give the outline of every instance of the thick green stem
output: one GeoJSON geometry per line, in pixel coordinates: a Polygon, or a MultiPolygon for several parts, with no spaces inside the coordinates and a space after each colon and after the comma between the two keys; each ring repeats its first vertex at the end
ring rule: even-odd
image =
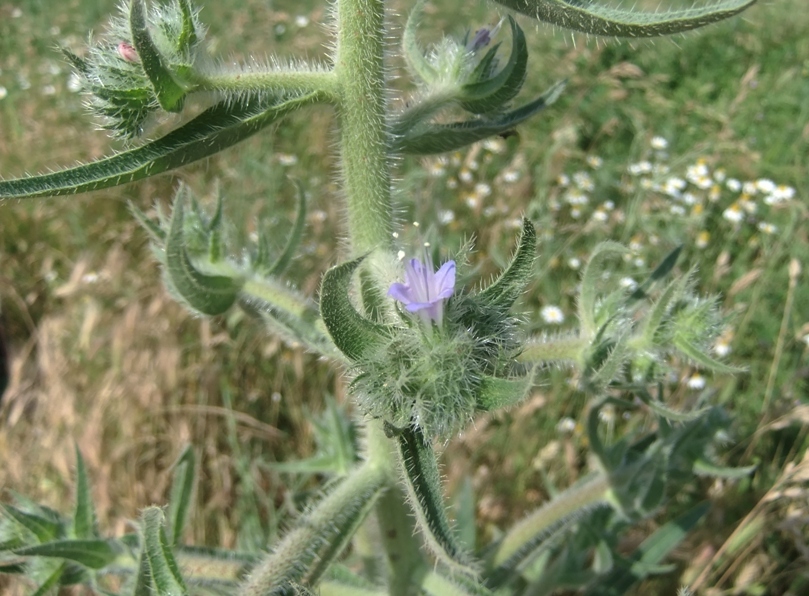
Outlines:
{"type": "Polygon", "coordinates": [[[366,253],[376,248],[388,247],[391,241],[392,217],[386,112],[384,61],[384,0],[338,0],[338,41],[335,59],[335,66],[340,96],[340,142],[344,188],[348,210],[349,236],[354,254],[366,253]]]}
{"type": "Polygon", "coordinates": [[[366,429],[366,448],[368,463],[380,466],[389,472],[390,486],[377,502],[376,513],[379,530],[387,556],[390,575],[389,587],[391,596],[405,596],[410,593],[411,588],[419,573],[423,572],[424,559],[421,553],[421,544],[417,536],[412,518],[412,511],[407,503],[404,491],[398,481],[398,463],[394,443],[385,435],[381,421],[368,419],[366,429]]]}
{"type": "Polygon", "coordinates": [[[337,86],[337,78],[334,72],[323,70],[280,70],[263,72],[248,72],[233,74],[196,75],[194,82],[200,90],[207,90],[234,93],[297,93],[304,94],[314,92],[323,93],[325,101],[336,102],[338,93],[337,86]]]}

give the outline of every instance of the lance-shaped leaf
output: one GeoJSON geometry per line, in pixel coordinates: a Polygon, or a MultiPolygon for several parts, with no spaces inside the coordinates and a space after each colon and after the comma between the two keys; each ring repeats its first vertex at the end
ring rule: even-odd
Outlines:
{"type": "Polygon", "coordinates": [[[676,10],[649,12],[626,8],[609,6],[590,0],[494,0],[499,4],[538,20],[564,28],[584,32],[589,34],[618,37],[654,37],[674,34],[702,27],[738,14],[756,2],[756,0],[721,0],[702,7],[693,7],[676,10]]]}
{"type": "Polygon", "coordinates": [[[676,333],[673,340],[673,346],[689,359],[698,365],[715,372],[732,374],[744,372],[746,369],[729,365],[722,362],[712,357],[704,349],[676,333]]]}
{"type": "Polygon", "coordinates": [[[297,208],[296,217],[286,243],[280,255],[275,259],[271,259],[271,245],[265,229],[259,230],[257,255],[253,265],[256,272],[268,275],[279,275],[284,272],[295,255],[302,239],[306,220],[307,207],[305,193],[300,183],[296,183],[297,189],[297,208]]]}
{"type": "Polygon", "coordinates": [[[474,575],[471,557],[458,542],[448,519],[444,500],[440,473],[436,456],[431,444],[420,428],[407,427],[398,433],[397,441],[403,472],[403,478],[411,506],[415,514],[417,524],[427,544],[437,559],[455,571],[474,575]]]}
{"type": "Polygon", "coordinates": [[[196,476],[194,450],[189,444],[185,448],[175,464],[168,508],[168,536],[169,544],[174,545],[179,544],[185,524],[187,520],[191,506],[196,476]]]}
{"type": "Polygon", "coordinates": [[[524,399],[533,386],[534,382],[534,373],[531,371],[523,377],[505,379],[488,376],[484,376],[477,393],[477,408],[483,411],[491,411],[515,405],[524,399]]]}
{"type": "Polygon", "coordinates": [[[73,536],[78,539],[87,539],[98,538],[98,533],[95,512],[89,485],[85,463],[77,444],[75,448],[77,470],[75,511],[73,519],[73,536]]]}
{"type": "Polygon", "coordinates": [[[303,517],[281,541],[270,555],[254,568],[242,589],[241,594],[260,594],[264,596],[290,596],[294,593],[294,584],[313,586],[325,570],[341,552],[370,511],[389,480],[387,474],[380,466],[365,463],[336,485],[315,507],[303,517]]]}
{"type": "Polygon", "coordinates": [[[242,281],[228,276],[206,274],[198,270],[192,262],[186,250],[183,226],[184,210],[184,197],[181,191],[175,200],[170,227],[165,246],[165,254],[166,278],[170,286],[184,302],[194,310],[207,315],[218,315],[224,313],[235,303],[242,285],[242,281]]]}
{"type": "MultiPolygon", "coordinates": [[[[508,17],[512,35],[512,45],[510,57],[505,66],[492,77],[466,84],[461,87],[461,106],[466,110],[476,114],[481,114],[501,109],[508,102],[515,97],[522,87],[526,74],[528,54],[524,33],[513,18],[508,17]]],[[[488,62],[489,55],[493,58],[497,48],[493,48],[479,64],[484,65],[488,62]]]]}
{"type": "Polygon", "coordinates": [[[599,286],[604,269],[604,264],[607,259],[625,254],[628,250],[618,243],[607,241],[597,245],[583,272],[580,293],[578,301],[578,314],[582,329],[582,333],[585,337],[592,338],[597,334],[598,330],[596,319],[597,299],[599,286]]]}
{"type": "Polygon", "coordinates": [[[157,507],[149,507],[143,511],[141,518],[141,530],[145,552],[150,571],[152,585],[155,593],[159,596],[182,596],[188,593],[186,586],[167,540],[164,525],[164,515],[161,509],[157,507]]]}
{"type": "Polygon", "coordinates": [[[536,253],[537,238],[534,225],[525,217],[517,249],[509,265],[493,283],[479,293],[479,297],[490,305],[503,310],[507,311],[524,291],[531,280],[536,253]]]}
{"type": "Polygon", "coordinates": [[[420,581],[420,585],[422,592],[425,596],[493,596],[493,592],[473,578],[456,572],[445,572],[439,568],[426,572],[420,581]]]}
{"type": "Polygon", "coordinates": [[[418,43],[416,33],[418,24],[422,15],[425,0],[417,0],[410,13],[403,32],[402,39],[402,47],[403,53],[408,65],[414,73],[423,81],[428,83],[434,81],[437,75],[435,69],[426,58],[418,43]]]}
{"type": "Polygon", "coordinates": [[[131,0],[129,19],[131,37],[142,66],[152,85],[159,103],[164,110],[171,112],[178,112],[182,110],[184,99],[189,89],[179,81],[166,65],[152,39],[148,29],[144,5],[142,0],[131,0]]]}
{"type": "Polygon", "coordinates": [[[58,521],[47,516],[23,510],[19,508],[4,503],[0,503],[0,507],[4,515],[35,536],[39,542],[48,542],[53,540],[62,534],[64,530],[63,526],[58,521]]]}
{"type": "Polygon", "coordinates": [[[694,463],[693,469],[694,473],[698,475],[737,480],[748,476],[754,472],[757,467],[756,465],[741,467],[734,467],[722,466],[713,462],[703,459],[697,459],[694,463]]]}
{"type": "Polygon", "coordinates": [[[674,248],[661,262],[643,283],[639,284],[629,297],[632,300],[640,300],[647,297],[649,289],[657,282],[661,280],[669,274],[673,269],[684,246],[681,244],[674,248]]]}
{"type": "Polygon", "coordinates": [[[360,360],[367,354],[379,349],[388,333],[386,327],[372,322],[358,313],[351,302],[349,295],[349,288],[352,275],[365,257],[362,257],[334,267],[327,271],[322,280],[320,306],[322,318],[337,348],[352,361],[360,360]]]}
{"type": "Polygon", "coordinates": [[[252,99],[240,101],[224,101],[208,109],[184,125],[159,139],[133,149],[87,164],[49,174],[10,180],[0,180],[0,200],[8,198],[29,198],[77,194],[116,186],[149,177],[189,164],[217,153],[247,138],[296,109],[319,100],[320,94],[313,93],[270,104],[252,99]]]}
{"type": "Polygon", "coordinates": [[[31,596],[44,596],[50,593],[52,589],[58,586],[65,570],[65,565],[63,564],[58,567],[53,572],[39,587],[31,596]]]}
{"type": "Polygon", "coordinates": [[[94,540],[59,540],[17,549],[13,552],[19,556],[35,556],[64,559],[76,562],[90,569],[100,569],[111,563],[122,550],[117,543],[110,541],[98,539],[94,540]]]}
{"type": "Polygon", "coordinates": [[[274,278],[249,278],[242,288],[238,305],[247,313],[262,319],[270,329],[292,345],[301,345],[311,352],[334,359],[344,359],[342,353],[336,348],[329,335],[315,305],[310,299],[274,278]]]}
{"type": "Polygon", "coordinates": [[[194,20],[194,15],[190,4],[188,0],[177,0],[179,5],[182,16],[182,28],[177,41],[177,47],[180,52],[188,52],[193,45],[198,41],[198,35],[194,20]]]}
{"type": "Polygon", "coordinates": [[[634,584],[642,580],[652,568],[657,567],[662,560],[682,542],[690,530],[694,528],[709,510],[711,504],[701,503],[662,526],[642,542],[628,560],[618,562],[611,573],[606,578],[599,578],[587,592],[585,596],[620,596],[626,594],[634,584]]]}
{"type": "MultiPolygon", "coordinates": [[[[525,105],[494,117],[444,124],[425,124],[394,138],[391,150],[398,153],[425,155],[453,151],[492,136],[504,134],[554,102],[558,99],[565,87],[566,82],[558,82],[537,99],[525,105]]],[[[391,125],[396,129],[396,122],[391,125]]]]}

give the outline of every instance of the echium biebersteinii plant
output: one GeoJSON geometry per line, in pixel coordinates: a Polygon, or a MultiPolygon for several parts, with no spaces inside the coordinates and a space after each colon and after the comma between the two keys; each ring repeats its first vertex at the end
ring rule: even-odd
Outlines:
{"type": "MultiPolygon", "coordinates": [[[[290,594],[429,595],[547,594],[562,586],[597,594],[618,594],[650,574],[666,571],[661,562],[708,510],[704,503],[661,525],[635,552],[617,552],[618,536],[633,523],[659,512],[669,496],[696,473],[735,476],[749,471],[721,468],[712,459],[728,422],[721,410],[673,411],[657,388],[674,356],[723,373],[736,370],[714,359],[707,350],[722,321],[714,300],[697,296],[690,275],[671,278],[680,249],[676,249],[633,291],[605,286],[603,273],[626,249],[611,242],[597,247],[582,275],[578,305],[579,331],[559,337],[534,337],[524,330],[531,314],[512,311],[534,274],[537,235],[531,222],[525,219],[511,263],[489,284],[476,290],[470,283],[463,250],[441,261],[415,252],[402,263],[392,249],[396,205],[391,173],[394,156],[448,152],[509,131],[554,102],[564,89],[562,82],[535,99],[516,100],[529,70],[527,45],[521,26],[509,15],[494,29],[480,28],[458,39],[447,36],[425,52],[418,40],[423,1],[417,0],[403,31],[401,49],[417,88],[400,109],[387,100],[388,22],[383,0],[336,0],[333,5],[331,54],[326,65],[275,58],[266,66],[225,67],[207,54],[199,11],[186,0],[172,0],[146,8],[143,0],[128,0],[106,34],[82,56],[64,52],[83,81],[89,108],[115,137],[137,140],[152,114],[183,111],[189,97],[204,93],[214,104],[166,135],[88,164],[39,176],[0,181],[0,199],[68,195],[128,183],[202,159],[235,144],[289,114],[317,103],[333,105],[337,118],[341,195],[345,199],[347,255],[324,275],[318,303],[290,288],[282,278],[304,235],[306,207],[303,190],[289,240],[279,253],[263,233],[248,251],[228,246],[221,197],[213,214],[206,214],[186,187],[178,189],[171,211],[151,220],[133,205],[133,212],[150,235],[169,290],[194,312],[215,317],[237,307],[264,321],[270,331],[334,362],[349,378],[364,440],[362,454],[319,469],[335,475],[321,496],[265,555],[188,548],[180,542],[194,485],[194,449],[186,449],[178,460],[168,508],[144,509],[137,534],[105,539],[97,526],[84,463],[77,451],[76,506],[69,517],[20,497],[4,506],[0,532],[1,572],[26,575],[42,593],[62,585],[84,584],[101,594],[150,594],[231,593],[245,596],[290,594]],[[513,406],[541,381],[548,364],[565,364],[576,369],[579,389],[589,396],[586,431],[592,455],[589,473],[481,549],[462,541],[449,521],[435,447],[468,425],[478,413],[513,406]],[[604,442],[599,415],[606,406],[646,411],[651,418],[647,433],[604,442]],[[510,32],[509,57],[492,39],[510,32]],[[377,552],[379,560],[355,554],[377,552]],[[362,549],[349,548],[361,536],[362,549]]],[[[584,0],[497,0],[503,7],[561,28],[614,37],[647,37],[680,33],[730,17],[750,7],[756,0],[721,0],[702,7],[648,13],[584,0]]],[[[324,453],[352,453],[344,421],[320,426],[324,453]]]]}

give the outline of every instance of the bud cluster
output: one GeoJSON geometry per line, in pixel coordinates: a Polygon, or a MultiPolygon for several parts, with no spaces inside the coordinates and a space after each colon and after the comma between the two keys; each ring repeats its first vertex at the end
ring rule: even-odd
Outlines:
{"type": "Polygon", "coordinates": [[[86,58],[82,58],[66,50],[64,52],[79,76],[84,90],[90,97],[88,104],[91,112],[101,117],[102,127],[111,131],[114,136],[129,140],[140,135],[149,116],[162,109],[173,112],[181,111],[186,94],[194,89],[193,76],[200,52],[205,32],[198,19],[198,12],[189,5],[188,0],[176,0],[168,4],[154,5],[146,11],[141,0],[134,0],[121,6],[121,14],[111,19],[106,33],[96,42],[91,44],[86,58]]]}

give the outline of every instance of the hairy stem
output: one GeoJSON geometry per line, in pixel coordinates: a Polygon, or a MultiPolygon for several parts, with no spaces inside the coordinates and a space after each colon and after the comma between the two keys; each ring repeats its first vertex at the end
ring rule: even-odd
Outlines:
{"type": "Polygon", "coordinates": [[[194,81],[200,90],[219,91],[229,93],[290,93],[303,94],[315,92],[321,93],[325,101],[336,104],[338,94],[337,85],[337,78],[334,72],[323,70],[279,70],[277,71],[212,74],[197,74],[194,81]]]}
{"type": "Polygon", "coordinates": [[[592,479],[571,487],[542,507],[530,514],[511,529],[503,539],[493,556],[493,562],[496,567],[503,565],[512,557],[535,542],[536,538],[542,536],[551,531],[560,523],[581,511],[589,508],[606,500],[610,486],[609,478],[604,474],[599,474],[592,479]]]}
{"type": "Polygon", "coordinates": [[[380,420],[368,420],[366,428],[366,447],[368,462],[384,467],[390,473],[390,487],[380,498],[377,503],[376,514],[380,532],[387,557],[390,574],[389,588],[391,596],[405,596],[410,593],[412,583],[423,569],[424,560],[421,553],[421,545],[415,530],[411,510],[406,501],[406,496],[403,489],[398,482],[398,464],[393,442],[385,434],[380,420]]]}
{"type": "Polygon", "coordinates": [[[385,93],[384,56],[384,0],[338,0],[338,39],[335,64],[340,96],[340,142],[344,188],[348,209],[349,238],[355,254],[367,253],[375,248],[385,248],[391,243],[392,222],[385,93]]]}

